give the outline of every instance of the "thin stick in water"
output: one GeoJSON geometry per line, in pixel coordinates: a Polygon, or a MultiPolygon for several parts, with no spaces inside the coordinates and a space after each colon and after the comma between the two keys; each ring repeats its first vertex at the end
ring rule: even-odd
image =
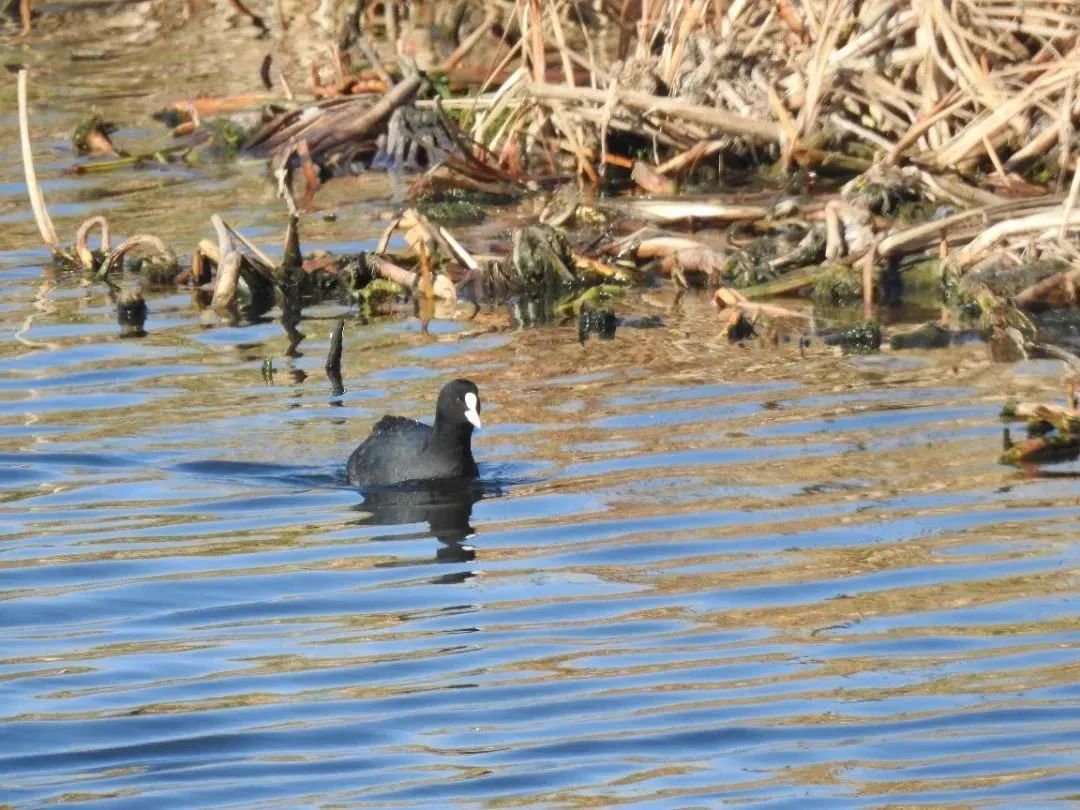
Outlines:
{"type": "Polygon", "coordinates": [[[59,250],[59,240],[46,208],[44,198],[36,177],[33,160],[29,131],[28,90],[28,69],[20,68],[18,72],[18,98],[20,137],[26,184],[35,220],[44,243],[54,252],[59,250]]]}

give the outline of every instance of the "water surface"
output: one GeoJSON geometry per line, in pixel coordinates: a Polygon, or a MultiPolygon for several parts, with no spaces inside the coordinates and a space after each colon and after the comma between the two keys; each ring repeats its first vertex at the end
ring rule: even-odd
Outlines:
{"type": "MultiPolygon", "coordinates": [[[[0,800],[22,807],[62,802],[97,807],[556,806],[1055,806],[1080,796],[1077,465],[1057,465],[1051,478],[997,466],[1004,396],[1059,399],[1061,370],[1053,363],[990,366],[981,347],[856,359],[816,347],[727,346],[705,300],[630,299],[626,311],[662,315],[663,329],[619,331],[614,342],[578,346],[572,327],[518,333],[490,327],[498,312],[475,323],[441,323],[428,338],[414,319],[346,325],[343,396],[334,397],[322,369],[334,307],[313,311],[297,358],[277,323],[223,327],[181,288],[149,293],[148,337],[122,341],[104,287],[45,270],[21,188],[12,115],[3,115],[0,159],[12,181],[0,188],[6,227],[0,238],[0,695],[0,800]],[[475,440],[485,485],[465,498],[365,499],[342,482],[344,458],[384,411],[428,418],[439,385],[457,375],[481,385],[486,429],[475,440]]],[[[146,114],[168,96],[195,92],[222,55],[207,47],[207,63],[147,91],[153,48],[137,39],[88,72],[63,34],[16,57],[35,63],[35,147],[58,228],[69,235],[82,217],[105,210],[121,235],[152,229],[184,251],[211,234],[208,217],[215,210],[273,249],[285,218],[259,163],[68,177],[67,135],[87,106],[106,106],[132,140],[161,138],[146,114]]],[[[390,184],[376,177],[338,193],[337,222],[305,217],[305,243],[345,250],[371,242],[384,228],[390,184]]],[[[248,90],[263,47],[252,41],[213,82],[248,90]]]]}

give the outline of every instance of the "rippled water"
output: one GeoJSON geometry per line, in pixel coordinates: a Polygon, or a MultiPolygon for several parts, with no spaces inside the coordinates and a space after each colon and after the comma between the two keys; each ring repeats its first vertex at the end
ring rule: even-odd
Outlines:
{"type": "MultiPolygon", "coordinates": [[[[290,359],[277,323],[227,329],[197,310],[184,290],[151,294],[147,338],[121,341],[104,288],[44,272],[18,178],[12,115],[4,114],[1,159],[13,181],[0,188],[7,226],[0,261],[0,723],[0,801],[29,806],[57,802],[107,806],[603,806],[708,807],[738,803],[800,807],[1054,805],[1080,800],[1080,626],[1077,621],[1080,496],[1073,463],[1030,476],[996,465],[1004,395],[1058,398],[1060,369],[1052,363],[990,366],[981,348],[842,359],[821,348],[727,347],[704,301],[630,300],[628,310],[663,314],[663,329],[619,331],[616,341],[579,346],[572,328],[517,333],[442,322],[425,338],[414,320],[346,326],[345,395],[335,398],[321,369],[334,307],[310,311],[301,357],[290,359]],[[485,485],[467,497],[364,498],[343,485],[343,459],[384,411],[427,418],[440,383],[468,375],[482,387],[486,428],[475,440],[485,485]],[[259,369],[269,357],[277,370],[268,384],[259,369]]],[[[62,179],[67,135],[85,103],[103,103],[102,79],[35,106],[36,148],[60,231],[105,206],[120,231],[156,230],[186,249],[210,232],[207,214],[216,209],[268,244],[277,240],[283,218],[259,165],[62,179]]],[[[337,224],[308,218],[306,243],[345,248],[378,236],[384,202],[341,205],[337,224]]],[[[102,67],[121,112],[147,111],[159,100],[139,93],[138,47],[102,67]]],[[[34,74],[37,88],[53,86],[73,68],[44,61],[64,48],[62,37],[34,74]]],[[[376,201],[389,193],[377,179],[354,187],[376,201]]]]}

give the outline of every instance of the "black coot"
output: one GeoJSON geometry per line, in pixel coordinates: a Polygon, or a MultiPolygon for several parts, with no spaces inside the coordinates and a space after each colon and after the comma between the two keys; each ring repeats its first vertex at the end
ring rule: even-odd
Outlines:
{"type": "Polygon", "coordinates": [[[349,483],[356,486],[384,486],[420,481],[476,478],[478,471],[471,449],[472,430],[481,426],[478,388],[472,381],[458,379],[447,383],[439,394],[433,426],[399,416],[383,416],[374,426],[370,436],[354,450],[347,462],[347,475],[349,483]]]}

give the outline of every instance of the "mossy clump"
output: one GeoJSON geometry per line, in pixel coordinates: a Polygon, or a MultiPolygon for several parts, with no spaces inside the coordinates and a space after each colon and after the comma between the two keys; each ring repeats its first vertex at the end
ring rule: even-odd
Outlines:
{"type": "Polygon", "coordinates": [[[962,320],[971,321],[979,318],[982,311],[968,283],[964,283],[964,276],[960,275],[950,263],[945,262],[942,269],[941,286],[943,301],[956,311],[962,320]]]}
{"type": "Polygon", "coordinates": [[[374,278],[354,294],[363,314],[369,317],[379,312],[387,310],[395,302],[407,296],[408,290],[400,284],[385,278],[374,278]]]}
{"type": "Polygon", "coordinates": [[[595,335],[602,340],[613,340],[614,338],[618,321],[612,309],[605,307],[594,308],[588,307],[582,307],[579,312],[578,323],[578,338],[580,343],[584,344],[590,335],[595,335]]]}
{"type": "Polygon", "coordinates": [[[119,292],[116,299],[117,320],[121,328],[121,337],[141,337],[145,335],[144,325],[148,311],[146,302],[141,292],[136,289],[126,289],[119,292]]]}
{"type": "Polygon", "coordinates": [[[950,345],[952,341],[952,332],[944,326],[936,322],[930,322],[920,326],[916,329],[894,335],[890,339],[890,345],[893,350],[944,348],[950,345]]]}
{"type": "Polygon", "coordinates": [[[468,226],[478,224],[486,218],[485,212],[478,204],[467,198],[447,199],[440,201],[427,201],[419,203],[417,207],[420,213],[432,221],[445,226],[452,227],[468,226]]]}
{"type": "Polygon", "coordinates": [[[789,270],[819,264],[825,259],[826,234],[823,227],[803,228],[785,221],[772,228],[772,232],[749,242],[744,248],[732,251],[719,272],[719,280],[724,284],[738,288],[747,288],[773,281],[789,270]]]}
{"type": "Polygon", "coordinates": [[[1033,261],[1018,265],[1003,262],[984,265],[965,273],[957,284],[961,294],[983,286],[989,289],[995,296],[1012,297],[1027,288],[1057,274],[1072,269],[1067,261],[1055,259],[1033,261]]]}
{"type": "Polygon", "coordinates": [[[604,309],[602,305],[623,295],[626,291],[623,287],[616,285],[601,284],[589,288],[578,296],[569,296],[555,304],[554,311],[557,318],[568,318],[589,310],[597,311],[604,309]]]}
{"type": "Polygon", "coordinates": [[[882,330],[878,323],[871,321],[861,321],[825,337],[825,341],[828,345],[839,346],[845,354],[869,354],[879,352],[882,341],[882,330]]]}
{"type": "Polygon", "coordinates": [[[525,227],[514,233],[512,250],[509,259],[509,269],[518,282],[533,290],[549,289],[559,285],[573,286],[577,280],[574,273],[574,261],[570,246],[563,232],[546,225],[538,224],[525,227]]]}
{"type": "Polygon", "coordinates": [[[127,269],[138,274],[151,285],[160,286],[172,284],[179,274],[180,269],[175,256],[163,255],[159,256],[154,255],[143,258],[128,259],[127,269]]]}
{"type": "Polygon", "coordinates": [[[862,274],[849,265],[838,263],[821,265],[815,276],[811,295],[816,304],[830,306],[848,306],[857,304],[862,301],[862,274]]]}
{"type": "Polygon", "coordinates": [[[946,293],[945,284],[945,267],[943,262],[936,257],[920,259],[901,268],[900,273],[903,289],[910,292],[935,292],[944,297],[946,293]]]}
{"type": "Polygon", "coordinates": [[[458,187],[439,187],[424,189],[414,201],[419,206],[437,203],[466,202],[479,207],[488,207],[506,205],[515,201],[519,197],[510,193],[502,194],[494,192],[469,189],[458,187]]]}
{"type": "Polygon", "coordinates": [[[866,197],[870,211],[875,214],[885,216],[895,216],[903,204],[918,202],[921,198],[918,191],[902,183],[884,183],[872,182],[866,184],[859,192],[866,197]]]}
{"type": "Polygon", "coordinates": [[[238,117],[220,117],[208,119],[201,122],[200,129],[210,134],[209,144],[202,151],[209,157],[216,160],[228,160],[236,157],[243,148],[259,123],[257,119],[244,120],[238,117]]]}

